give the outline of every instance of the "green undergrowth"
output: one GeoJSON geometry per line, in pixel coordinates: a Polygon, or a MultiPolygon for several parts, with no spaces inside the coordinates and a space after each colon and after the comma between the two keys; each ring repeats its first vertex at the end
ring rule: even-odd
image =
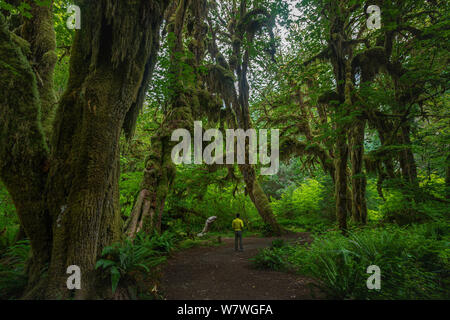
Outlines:
{"type": "Polygon", "coordinates": [[[27,283],[27,277],[25,272],[26,264],[30,251],[30,246],[29,241],[20,241],[9,247],[0,257],[0,300],[7,299],[13,299],[20,298],[23,290],[27,283]]]}
{"type": "Polygon", "coordinates": [[[274,243],[272,247],[263,249],[252,260],[253,265],[258,268],[295,272],[299,274],[310,276],[317,280],[317,285],[329,298],[336,299],[449,299],[450,276],[450,241],[449,223],[440,222],[402,227],[391,225],[380,228],[367,228],[351,233],[346,237],[339,233],[333,232],[317,237],[311,245],[292,245],[284,243],[274,243]],[[367,268],[372,265],[377,265],[381,271],[381,290],[369,290],[366,284],[368,277],[367,268]]]}
{"type": "Polygon", "coordinates": [[[202,238],[186,238],[179,234],[171,231],[165,231],[161,235],[155,234],[147,235],[139,232],[134,240],[127,239],[123,241],[104,248],[102,254],[102,258],[97,261],[96,268],[104,270],[104,276],[108,278],[111,284],[111,289],[114,294],[119,287],[124,288],[132,299],[158,299],[160,298],[155,290],[162,266],[173,253],[195,247],[204,246],[219,246],[223,244],[218,237],[209,234],[202,238]]]}

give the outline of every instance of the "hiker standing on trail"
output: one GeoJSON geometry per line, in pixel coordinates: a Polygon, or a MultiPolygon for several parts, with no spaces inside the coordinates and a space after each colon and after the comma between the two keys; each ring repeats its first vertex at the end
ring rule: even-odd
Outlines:
{"type": "Polygon", "coordinates": [[[238,251],[238,240],[239,242],[239,247],[240,251],[243,251],[242,236],[242,232],[244,225],[243,221],[239,218],[240,216],[240,214],[236,214],[236,220],[235,218],[232,222],[232,227],[235,233],[235,251],[238,251]]]}

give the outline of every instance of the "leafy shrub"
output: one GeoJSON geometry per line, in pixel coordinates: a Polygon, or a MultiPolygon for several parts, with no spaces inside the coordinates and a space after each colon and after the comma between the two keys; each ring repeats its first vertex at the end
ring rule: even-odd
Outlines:
{"type": "Polygon", "coordinates": [[[292,220],[282,218],[278,219],[279,224],[286,228],[296,232],[303,232],[322,233],[326,231],[334,226],[334,222],[324,218],[317,215],[304,215],[292,220]]]}
{"type": "Polygon", "coordinates": [[[275,247],[265,248],[259,251],[257,255],[250,259],[254,267],[261,269],[270,269],[280,271],[285,271],[289,269],[289,265],[287,261],[287,257],[289,252],[289,247],[283,247],[275,247]]]}
{"type": "Polygon", "coordinates": [[[318,239],[309,246],[295,246],[285,245],[280,247],[281,243],[262,250],[253,259],[254,265],[260,268],[268,268],[276,270],[294,270],[299,273],[309,275],[317,279],[321,290],[331,298],[340,299],[449,299],[449,273],[450,268],[449,259],[450,254],[448,226],[442,223],[415,225],[409,228],[402,228],[395,226],[390,226],[383,229],[365,229],[346,237],[337,232],[325,235],[318,239]],[[378,265],[381,270],[381,290],[368,290],[366,284],[369,275],[366,271],[369,265],[378,265]]]}
{"type": "Polygon", "coordinates": [[[263,222],[261,232],[264,238],[265,237],[269,237],[273,235],[273,230],[272,225],[264,223],[263,222]]]}
{"type": "Polygon", "coordinates": [[[394,222],[400,225],[410,224],[414,222],[439,221],[445,219],[448,214],[448,205],[442,203],[426,197],[421,194],[421,192],[425,194],[430,191],[423,188],[418,189],[413,189],[408,193],[404,191],[392,189],[388,192],[386,192],[386,202],[380,205],[380,212],[385,221],[394,222]]]}
{"type": "Polygon", "coordinates": [[[284,240],[282,239],[276,239],[272,241],[272,248],[281,248],[285,246],[286,244],[284,240]]]}
{"type": "Polygon", "coordinates": [[[352,234],[348,238],[336,233],[328,235],[322,239],[313,243],[310,248],[297,247],[294,254],[289,257],[288,261],[298,267],[299,272],[306,273],[320,280],[321,287],[331,298],[350,299],[421,299],[442,298],[449,294],[444,290],[448,277],[449,264],[448,259],[448,242],[438,239],[435,226],[417,226],[407,229],[390,226],[382,230],[378,229],[372,230],[368,229],[352,234]],[[378,265],[381,269],[381,290],[367,290],[366,281],[368,277],[366,270],[369,265],[378,265]]]}
{"type": "Polygon", "coordinates": [[[155,234],[151,236],[147,236],[140,235],[141,238],[143,242],[148,242],[148,245],[155,250],[165,253],[168,253],[174,249],[176,242],[181,239],[180,238],[177,234],[170,232],[167,231],[161,234],[162,235],[155,234]]]}
{"type": "Polygon", "coordinates": [[[326,177],[322,177],[319,179],[308,179],[297,188],[288,188],[279,200],[272,199],[272,206],[278,221],[282,226],[296,232],[303,232],[308,231],[321,233],[333,226],[335,220],[334,211],[334,206],[333,189],[326,177]]]}
{"type": "Polygon", "coordinates": [[[16,240],[16,237],[19,231],[20,226],[17,224],[9,224],[2,229],[4,230],[0,230],[0,250],[4,250],[13,245],[16,240]]]}
{"type": "Polygon", "coordinates": [[[297,188],[287,192],[282,195],[280,200],[271,202],[277,215],[292,218],[301,214],[308,214],[317,213],[320,208],[320,204],[323,199],[322,195],[323,193],[323,187],[321,183],[314,179],[308,179],[297,188]]]}
{"type": "Polygon", "coordinates": [[[276,239],[272,241],[271,247],[260,250],[256,256],[250,259],[254,267],[261,269],[270,269],[280,271],[286,271],[290,269],[290,267],[287,259],[292,247],[288,246],[283,239],[276,239]]]}
{"type": "Polygon", "coordinates": [[[122,173],[120,177],[119,183],[120,193],[120,206],[122,211],[122,215],[128,217],[133,209],[134,201],[138,194],[140,190],[140,183],[142,180],[142,171],[136,172],[130,172],[122,173]]]}

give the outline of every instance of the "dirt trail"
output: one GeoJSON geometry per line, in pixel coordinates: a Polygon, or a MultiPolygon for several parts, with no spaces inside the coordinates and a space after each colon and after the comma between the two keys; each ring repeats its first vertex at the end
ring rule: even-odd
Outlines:
{"type": "MultiPolygon", "coordinates": [[[[244,238],[244,252],[234,252],[234,239],[227,238],[223,239],[224,245],[219,247],[198,247],[179,252],[172,257],[164,268],[160,288],[162,294],[169,300],[290,300],[313,299],[309,285],[313,282],[310,278],[300,276],[293,274],[273,271],[259,270],[253,268],[249,259],[257,254],[259,249],[270,246],[274,238],[258,238],[254,237],[244,238]]],[[[308,233],[302,233],[283,237],[284,240],[307,242],[311,240],[308,233]]],[[[316,291],[314,297],[318,298],[322,295],[316,291]]]]}

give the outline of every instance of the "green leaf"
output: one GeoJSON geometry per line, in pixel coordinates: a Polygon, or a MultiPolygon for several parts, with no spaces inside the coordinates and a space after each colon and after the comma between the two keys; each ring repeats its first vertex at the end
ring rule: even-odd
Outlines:
{"type": "Polygon", "coordinates": [[[110,260],[104,259],[100,259],[102,260],[98,260],[96,264],[96,269],[101,268],[106,269],[111,266],[115,264],[115,262],[110,260]]]}
{"type": "Polygon", "coordinates": [[[111,276],[112,290],[113,294],[114,294],[117,288],[121,275],[119,270],[117,267],[113,266],[112,268],[111,266],[111,276]]]}

